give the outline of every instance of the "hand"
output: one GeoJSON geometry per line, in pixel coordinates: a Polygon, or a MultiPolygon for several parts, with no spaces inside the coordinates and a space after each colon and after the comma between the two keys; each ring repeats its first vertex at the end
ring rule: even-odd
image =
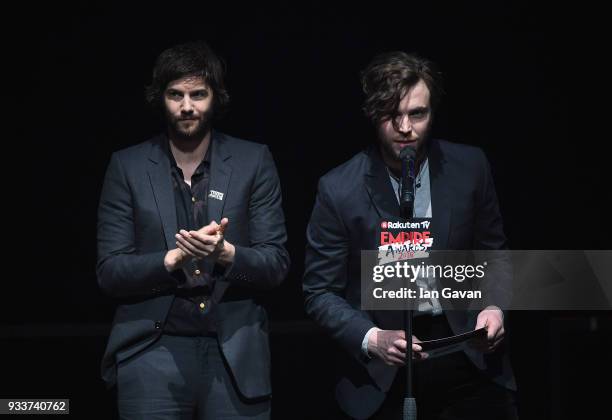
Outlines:
{"type": "Polygon", "coordinates": [[[164,258],[164,265],[167,271],[171,272],[181,268],[192,258],[188,255],[182,250],[177,248],[178,249],[173,249],[167,252],[164,258]]]}
{"type": "MultiPolygon", "coordinates": [[[[372,332],[368,338],[368,353],[382,360],[385,364],[395,366],[405,366],[406,347],[407,343],[405,339],[405,332],[402,330],[378,330],[372,332]]],[[[423,360],[427,358],[429,354],[422,352],[422,348],[417,343],[422,341],[412,335],[412,340],[413,360],[423,360]]]]}
{"type": "Polygon", "coordinates": [[[485,353],[491,353],[497,348],[504,338],[505,332],[503,324],[503,312],[497,306],[490,306],[479,312],[475,329],[485,327],[487,331],[486,339],[476,340],[472,344],[474,348],[485,353]]]}
{"type": "Polygon", "coordinates": [[[233,260],[235,252],[235,247],[224,239],[224,233],[229,223],[228,218],[223,218],[220,225],[213,220],[210,224],[203,227],[197,231],[190,231],[182,230],[175,236],[177,240],[176,244],[181,250],[191,257],[198,259],[210,257],[214,258],[224,265],[230,264],[233,260]]]}

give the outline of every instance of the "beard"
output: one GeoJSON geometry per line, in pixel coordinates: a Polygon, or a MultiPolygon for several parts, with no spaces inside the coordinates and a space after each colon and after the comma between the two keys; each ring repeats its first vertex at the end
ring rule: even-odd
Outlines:
{"type": "MultiPolygon", "coordinates": [[[[380,145],[382,154],[388,159],[395,162],[400,162],[400,154],[401,148],[398,147],[396,143],[389,141],[383,140],[379,140],[380,145]]],[[[414,147],[409,145],[404,147],[414,147]]]]}
{"type": "MultiPolygon", "coordinates": [[[[395,169],[401,168],[401,163],[400,154],[401,148],[397,146],[397,144],[391,141],[380,139],[378,141],[380,151],[385,161],[395,169]]],[[[427,131],[423,137],[413,144],[405,146],[404,147],[416,148],[416,157],[417,167],[424,159],[428,144],[429,136],[427,131]]]]}
{"type": "Polygon", "coordinates": [[[199,117],[192,118],[185,116],[178,118],[172,116],[168,116],[167,119],[168,128],[175,138],[187,141],[199,140],[210,130],[211,126],[212,113],[209,110],[199,117]]]}

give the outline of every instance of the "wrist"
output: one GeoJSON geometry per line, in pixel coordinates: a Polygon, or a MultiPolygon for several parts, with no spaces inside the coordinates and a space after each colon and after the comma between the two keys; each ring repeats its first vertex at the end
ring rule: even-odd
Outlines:
{"type": "Polygon", "coordinates": [[[368,331],[367,336],[367,354],[371,357],[374,353],[375,355],[375,350],[377,347],[377,332],[381,330],[381,329],[377,327],[373,327],[368,331]]]}
{"type": "Polygon", "coordinates": [[[178,249],[173,249],[167,252],[164,258],[164,265],[167,271],[170,272],[176,270],[180,259],[180,255],[182,252],[181,250],[177,248],[178,249]]]}
{"type": "Polygon", "coordinates": [[[221,265],[226,266],[232,264],[234,260],[235,256],[235,246],[228,242],[229,241],[224,240],[223,248],[222,249],[217,260],[221,265]]]}

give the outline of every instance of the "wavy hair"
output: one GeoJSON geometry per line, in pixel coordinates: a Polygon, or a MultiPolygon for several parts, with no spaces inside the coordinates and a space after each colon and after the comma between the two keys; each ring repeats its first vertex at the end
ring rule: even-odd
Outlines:
{"type": "Polygon", "coordinates": [[[362,89],[365,95],[365,100],[362,108],[367,118],[375,124],[391,118],[396,114],[401,100],[409,89],[417,84],[419,80],[423,80],[430,92],[430,97],[432,112],[437,106],[443,93],[441,75],[432,62],[415,54],[410,54],[400,51],[394,51],[377,55],[360,74],[362,89]]]}
{"type": "Polygon", "coordinates": [[[204,41],[195,41],[174,46],[163,51],[158,57],[154,65],[151,84],[145,88],[145,98],[149,105],[155,110],[159,112],[163,111],[163,98],[165,90],[170,82],[186,77],[202,77],[206,83],[213,91],[213,117],[217,118],[222,116],[227,110],[230,100],[224,81],[225,71],[225,64],[204,41]]]}

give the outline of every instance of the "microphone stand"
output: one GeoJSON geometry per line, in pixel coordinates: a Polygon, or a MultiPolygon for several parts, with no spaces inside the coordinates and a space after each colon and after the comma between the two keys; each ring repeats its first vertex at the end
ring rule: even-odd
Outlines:
{"type": "MultiPolygon", "coordinates": [[[[417,409],[416,400],[413,394],[413,375],[412,352],[413,311],[411,308],[404,311],[405,336],[407,343],[405,368],[406,366],[406,385],[403,406],[403,420],[417,420],[417,409]]],[[[414,193],[412,202],[406,203],[400,203],[400,217],[405,221],[411,220],[413,216],[414,193]]],[[[414,160],[410,159],[407,166],[401,169],[408,171],[408,177],[402,176],[402,180],[408,178],[410,182],[414,185],[414,160]]]]}
{"type": "Polygon", "coordinates": [[[412,345],[411,341],[412,333],[412,326],[413,310],[412,309],[404,311],[405,328],[405,332],[407,339],[406,362],[406,392],[404,397],[403,410],[403,420],[417,420],[417,411],[416,400],[413,394],[413,386],[412,345]]]}

